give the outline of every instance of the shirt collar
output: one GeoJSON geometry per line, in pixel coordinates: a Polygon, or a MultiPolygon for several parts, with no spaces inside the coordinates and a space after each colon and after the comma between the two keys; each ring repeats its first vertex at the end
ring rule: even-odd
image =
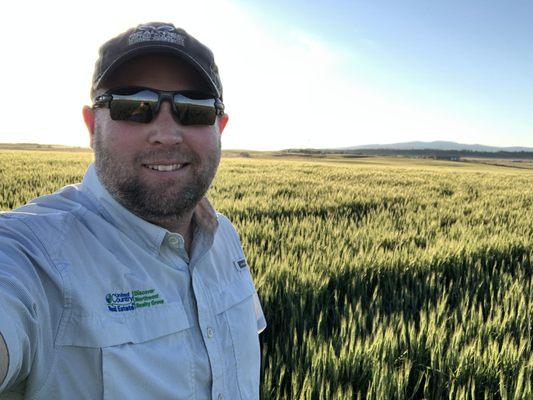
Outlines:
{"type": "MultiPolygon", "coordinates": [[[[114,199],[101,182],[97,174],[93,163],[91,163],[88,168],[81,184],[81,190],[89,195],[104,218],[118,228],[134,241],[149,248],[155,253],[159,253],[160,248],[165,238],[170,232],[166,229],[151,223],[139,217],[131,212],[114,199]]],[[[209,236],[213,237],[218,226],[218,216],[208,199],[204,196],[198,203],[193,214],[193,222],[197,228],[204,232],[209,236]]]]}

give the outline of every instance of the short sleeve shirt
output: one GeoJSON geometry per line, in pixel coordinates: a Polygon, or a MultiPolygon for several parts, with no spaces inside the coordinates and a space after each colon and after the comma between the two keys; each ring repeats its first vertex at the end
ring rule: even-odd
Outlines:
{"type": "Polygon", "coordinates": [[[194,233],[190,255],[186,253],[182,236],[145,221],[121,206],[104,188],[91,163],[81,184],[68,186],[53,194],[41,197],[14,211],[0,214],[0,331],[7,345],[9,356],[8,373],[0,391],[29,399],[229,399],[259,399],[260,351],[258,335],[266,326],[263,310],[236,230],[225,216],[215,211],[204,197],[193,212],[194,233]]]}

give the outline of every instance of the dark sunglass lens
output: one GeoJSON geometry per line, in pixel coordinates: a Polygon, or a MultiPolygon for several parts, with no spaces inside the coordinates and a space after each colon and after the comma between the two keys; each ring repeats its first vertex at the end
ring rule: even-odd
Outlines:
{"type": "Polygon", "coordinates": [[[147,123],[151,121],[153,117],[154,110],[157,104],[158,98],[157,94],[148,90],[143,90],[136,93],[130,94],[113,94],[113,99],[110,104],[110,115],[113,120],[147,123]]]}
{"type": "Polygon", "coordinates": [[[210,125],[214,124],[216,117],[216,110],[214,106],[214,99],[212,98],[204,99],[206,98],[201,99],[189,98],[182,94],[176,94],[174,97],[174,101],[180,121],[184,125],[210,125]]]}

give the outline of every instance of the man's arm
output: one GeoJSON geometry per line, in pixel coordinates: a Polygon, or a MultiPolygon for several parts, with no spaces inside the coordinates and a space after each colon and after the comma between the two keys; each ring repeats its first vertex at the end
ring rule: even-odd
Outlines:
{"type": "Polygon", "coordinates": [[[28,226],[17,220],[6,218],[0,213],[0,393],[10,389],[27,378],[31,370],[33,361],[44,348],[37,345],[42,343],[43,323],[47,322],[47,303],[38,269],[48,261],[40,247],[40,243],[28,226]]]}
{"type": "Polygon", "coordinates": [[[7,347],[0,331],[0,386],[1,386],[7,374],[9,362],[9,357],[7,347]]]}

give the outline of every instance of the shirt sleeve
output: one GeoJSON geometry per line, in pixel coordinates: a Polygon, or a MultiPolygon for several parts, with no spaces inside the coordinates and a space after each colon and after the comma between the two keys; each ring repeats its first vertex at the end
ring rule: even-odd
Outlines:
{"type": "Polygon", "coordinates": [[[7,224],[5,219],[0,216],[0,330],[8,351],[8,365],[6,377],[0,384],[0,393],[18,384],[27,378],[30,373],[32,362],[42,341],[40,335],[42,330],[40,314],[46,309],[42,284],[35,264],[41,262],[42,252],[38,251],[34,244],[27,247],[25,242],[28,238],[24,238],[23,231],[28,229],[22,224],[7,224]]]}

